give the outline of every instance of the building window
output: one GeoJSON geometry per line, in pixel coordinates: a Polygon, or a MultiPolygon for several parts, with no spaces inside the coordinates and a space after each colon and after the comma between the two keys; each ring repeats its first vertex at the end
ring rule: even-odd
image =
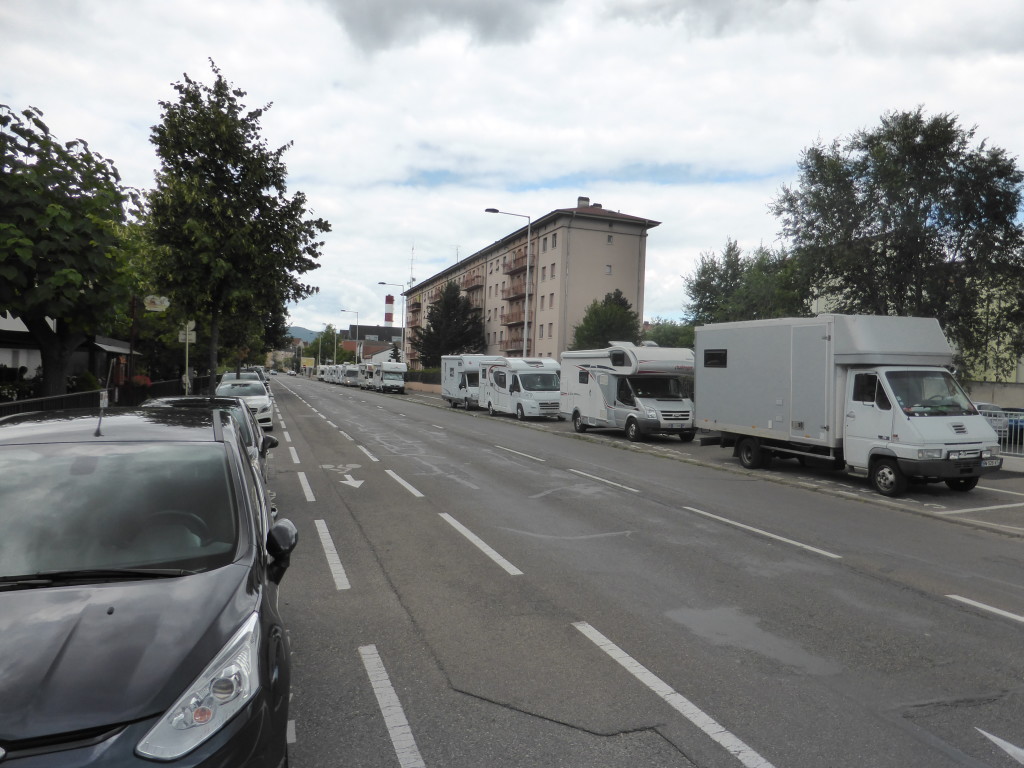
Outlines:
{"type": "Polygon", "coordinates": [[[542,240],[542,252],[546,252],[548,247],[548,239],[549,238],[545,237],[542,240]]]}
{"type": "Polygon", "coordinates": [[[499,337],[499,341],[504,341],[504,334],[503,330],[499,332],[500,336],[499,337]]]}
{"type": "Polygon", "coordinates": [[[607,275],[611,275],[612,273],[612,265],[606,263],[605,268],[605,274],[607,275]]]}
{"type": "Polygon", "coordinates": [[[555,268],[555,263],[551,263],[550,273],[551,279],[555,279],[556,275],[555,268]]]}
{"type": "Polygon", "coordinates": [[[552,309],[554,306],[554,293],[550,293],[552,294],[549,294],[549,309],[552,309]]]}
{"type": "Polygon", "coordinates": [[[544,282],[547,278],[547,267],[543,265],[542,270],[542,276],[541,278],[544,282]]]}
{"type": "Polygon", "coordinates": [[[613,243],[613,235],[609,234],[608,236],[607,234],[607,244],[609,244],[609,245],[613,243]]]}
{"type": "Polygon", "coordinates": [[[548,326],[548,334],[549,338],[553,336],[553,323],[549,323],[548,326]]]}
{"type": "Polygon", "coordinates": [[[552,233],[551,238],[551,245],[552,249],[553,249],[557,247],[557,233],[552,233]]]}
{"type": "Polygon", "coordinates": [[[541,295],[540,300],[540,309],[544,311],[544,308],[545,296],[541,295]]]}
{"type": "Polygon", "coordinates": [[[539,327],[539,338],[544,338],[544,327],[542,323],[539,327]]]}

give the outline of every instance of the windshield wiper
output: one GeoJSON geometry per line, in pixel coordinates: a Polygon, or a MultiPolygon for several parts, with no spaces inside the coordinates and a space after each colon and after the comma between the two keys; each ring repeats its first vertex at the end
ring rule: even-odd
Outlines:
{"type": "Polygon", "coordinates": [[[45,572],[30,574],[4,576],[0,577],[0,589],[11,588],[30,588],[51,586],[57,583],[123,581],[147,579],[181,577],[195,572],[181,569],[138,568],[83,569],[45,572]]]}

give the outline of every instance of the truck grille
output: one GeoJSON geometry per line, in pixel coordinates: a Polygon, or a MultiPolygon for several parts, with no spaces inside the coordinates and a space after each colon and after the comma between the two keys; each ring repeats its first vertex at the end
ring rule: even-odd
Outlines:
{"type": "Polygon", "coordinates": [[[539,403],[539,409],[542,413],[545,412],[557,412],[559,409],[559,403],[545,403],[541,402],[543,403],[539,403]]]}
{"type": "Polygon", "coordinates": [[[667,422],[684,421],[688,421],[691,415],[689,411],[662,411],[662,421],[667,422]]]}

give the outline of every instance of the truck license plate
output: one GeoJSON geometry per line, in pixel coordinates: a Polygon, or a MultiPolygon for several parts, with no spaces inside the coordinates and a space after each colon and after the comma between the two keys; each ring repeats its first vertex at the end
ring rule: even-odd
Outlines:
{"type": "Polygon", "coordinates": [[[1000,465],[1000,459],[984,459],[981,463],[981,467],[991,467],[1000,465]]]}

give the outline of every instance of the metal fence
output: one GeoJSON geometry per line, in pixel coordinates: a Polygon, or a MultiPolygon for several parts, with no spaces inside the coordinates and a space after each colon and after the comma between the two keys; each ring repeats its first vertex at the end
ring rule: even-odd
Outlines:
{"type": "MultiPolygon", "coordinates": [[[[47,397],[26,399],[0,403],[0,418],[20,413],[62,410],[81,408],[99,408],[102,392],[108,392],[108,406],[132,406],[137,405],[150,398],[175,396],[184,394],[184,389],[180,379],[153,382],[149,387],[126,387],[119,390],[96,390],[85,392],[79,392],[47,397]]],[[[194,379],[193,394],[204,394],[210,378],[205,376],[194,379]]]]}
{"type": "Polygon", "coordinates": [[[979,408],[980,413],[987,419],[999,438],[1003,453],[1007,455],[1024,456],[1024,409],[1019,410],[1013,409],[996,409],[979,408]]]}

